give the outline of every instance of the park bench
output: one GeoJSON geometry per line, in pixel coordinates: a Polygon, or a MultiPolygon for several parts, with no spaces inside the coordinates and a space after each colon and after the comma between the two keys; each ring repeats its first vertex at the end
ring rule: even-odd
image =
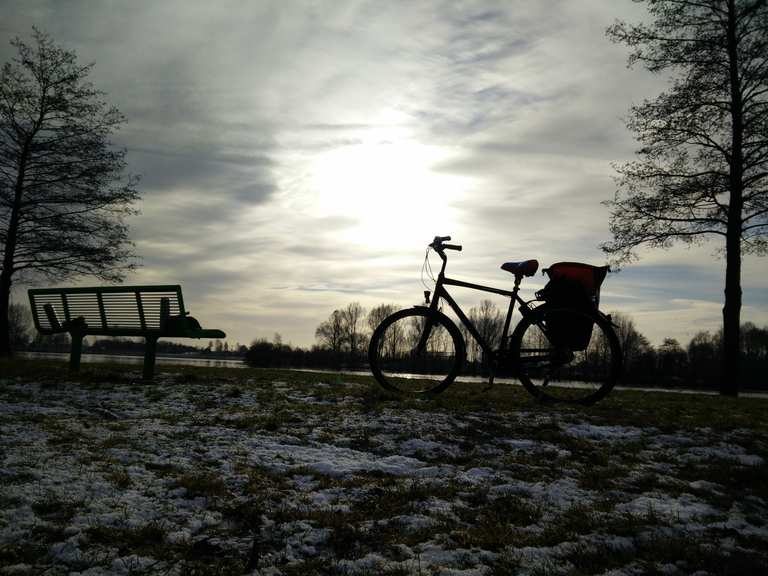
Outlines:
{"type": "Polygon", "coordinates": [[[145,380],[151,380],[154,370],[157,342],[159,338],[225,338],[224,331],[213,329],[202,329],[197,321],[189,316],[184,306],[180,285],[164,285],[160,286],[134,286],[30,289],[28,293],[35,326],[40,333],[45,335],[67,333],[71,336],[70,369],[75,372],[79,371],[83,337],[90,336],[144,337],[145,349],[143,375],[145,380]]]}

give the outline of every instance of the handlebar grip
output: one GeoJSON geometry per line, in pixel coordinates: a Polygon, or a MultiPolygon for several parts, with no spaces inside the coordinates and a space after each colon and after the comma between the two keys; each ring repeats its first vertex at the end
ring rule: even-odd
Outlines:
{"type": "Polygon", "coordinates": [[[442,242],[449,241],[451,240],[451,236],[447,236],[439,237],[439,236],[435,238],[442,242]]]}
{"type": "Polygon", "coordinates": [[[443,244],[442,247],[444,249],[460,251],[462,250],[462,246],[460,245],[443,244]]]}

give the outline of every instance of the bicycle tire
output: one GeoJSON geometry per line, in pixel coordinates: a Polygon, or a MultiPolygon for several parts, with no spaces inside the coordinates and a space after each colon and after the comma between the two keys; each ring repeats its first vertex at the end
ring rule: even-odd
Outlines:
{"type": "Polygon", "coordinates": [[[510,344],[511,357],[517,377],[528,392],[540,401],[590,405],[602,399],[612,390],[621,374],[622,357],[620,344],[609,318],[598,311],[566,307],[554,307],[546,304],[538,307],[520,321],[512,334],[510,344]],[[592,332],[586,336],[589,343],[572,345],[554,336],[551,328],[564,320],[568,323],[585,319],[592,322],[592,332]]]}
{"type": "Polygon", "coordinates": [[[440,393],[450,386],[458,375],[465,360],[465,343],[459,330],[453,322],[442,313],[425,308],[412,308],[398,311],[384,319],[375,330],[371,338],[368,355],[371,372],[378,383],[385,389],[392,392],[412,394],[440,393]],[[418,344],[424,334],[424,328],[430,329],[420,350],[418,344]]]}

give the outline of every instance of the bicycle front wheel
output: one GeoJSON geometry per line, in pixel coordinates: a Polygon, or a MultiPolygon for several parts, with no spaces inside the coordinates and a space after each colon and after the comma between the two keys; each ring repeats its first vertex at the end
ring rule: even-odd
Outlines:
{"type": "Polygon", "coordinates": [[[510,344],[513,362],[517,370],[517,375],[526,390],[539,400],[587,405],[593,404],[606,396],[616,384],[621,372],[622,358],[619,340],[607,317],[595,311],[543,305],[521,320],[513,333],[510,344]]]}
{"type": "Polygon", "coordinates": [[[442,313],[423,308],[414,308],[399,311],[384,319],[373,333],[369,347],[369,358],[370,368],[377,382],[387,390],[406,394],[434,393],[441,392],[451,384],[459,373],[465,357],[465,346],[460,332],[454,323],[442,313]]]}

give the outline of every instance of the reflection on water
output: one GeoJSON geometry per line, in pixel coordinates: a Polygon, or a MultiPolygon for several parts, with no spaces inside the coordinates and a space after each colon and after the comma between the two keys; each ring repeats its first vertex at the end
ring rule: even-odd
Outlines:
{"type": "MultiPolygon", "coordinates": [[[[208,367],[247,368],[247,365],[240,359],[205,358],[182,356],[168,356],[156,355],[156,365],[174,365],[208,367]]],[[[81,362],[106,362],[133,365],[143,365],[144,356],[122,355],[92,354],[82,353],[81,362]]],[[[19,356],[26,358],[52,359],[69,361],[69,353],[39,352],[18,352],[19,356]]]]}

